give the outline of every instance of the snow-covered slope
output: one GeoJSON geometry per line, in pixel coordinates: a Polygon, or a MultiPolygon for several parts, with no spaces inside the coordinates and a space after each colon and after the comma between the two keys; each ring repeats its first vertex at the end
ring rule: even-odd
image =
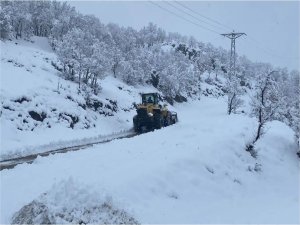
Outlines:
{"type": "Polygon", "coordinates": [[[226,112],[226,102],[223,98],[216,99],[203,97],[201,101],[177,105],[180,120],[178,124],[128,139],[118,140],[93,147],[86,151],[54,155],[46,158],[39,158],[31,165],[20,165],[11,170],[1,170],[1,223],[9,223],[14,213],[33,200],[40,200],[43,193],[47,193],[47,205],[52,212],[75,207],[78,218],[87,218],[80,214],[80,202],[84,202],[83,207],[95,205],[94,198],[104,202],[107,197],[119,208],[124,209],[141,223],[299,223],[299,163],[295,155],[293,132],[282,123],[274,122],[268,124],[268,132],[257,144],[258,158],[254,159],[244,150],[246,142],[251,139],[256,122],[243,114],[228,116],[226,112]],[[67,202],[61,203],[61,198],[67,199],[67,202]]]}
{"type": "MultiPolygon", "coordinates": [[[[226,102],[222,88],[223,78],[211,79],[208,74],[203,74],[202,100],[174,105],[179,117],[179,123],[169,127],[133,137],[95,146],[83,151],[52,155],[44,158],[37,158],[33,164],[18,165],[12,170],[1,170],[1,194],[0,223],[10,223],[15,213],[27,204],[34,202],[37,207],[42,204],[48,208],[43,215],[47,214],[51,220],[58,223],[82,222],[105,223],[137,221],[141,223],[299,223],[299,162],[296,156],[296,148],[292,131],[285,124],[275,121],[267,124],[267,133],[255,144],[259,156],[255,160],[245,149],[245,145],[255,136],[256,121],[243,113],[227,116],[226,111],[226,102]]],[[[86,96],[83,91],[79,94],[76,83],[62,79],[61,74],[53,65],[58,60],[45,39],[35,37],[32,42],[24,41],[13,41],[1,42],[1,112],[0,116],[1,130],[1,159],[42,151],[65,144],[79,143],[84,140],[131,129],[134,110],[132,103],[140,101],[139,92],[156,91],[150,87],[132,87],[109,75],[101,82],[102,90],[100,96],[86,96]]],[[[42,217],[37,213],[34,220],[37,224],[42,217]]],[[[14,221],[19,221],[21,213],[14,221]]],[[[247,112],[247,107],[242,109],[247,112]]]]}
{"type": "Polygon", "coordinates": [[[78,85],[73,82],[64,80],[61,76],[60,72],[54,68],[53,64],[57,64],[57,57],[52,51],[48,43],[46,38],[34,37],[31,42],[27,41],[11,41],[1,42],[1,112],[0,116],[1,130],[1,153],[0,158],[4,159],[18,155],[24,155],[35,152],[48,150],[52,147],[69,144],[76,139],[77,144],[81,139],[94,137],[95,139],[100,135],[105,135],[131,129],[132,127],[132,117],[135,112],[132,103],[140,101],[139,93],[147,90],[154,91],[149,87],[133,88],[110,76],[101,82],[102,90],[99,96],[92,95],[88,96],[85,92],[78,93],[78,85]]]}

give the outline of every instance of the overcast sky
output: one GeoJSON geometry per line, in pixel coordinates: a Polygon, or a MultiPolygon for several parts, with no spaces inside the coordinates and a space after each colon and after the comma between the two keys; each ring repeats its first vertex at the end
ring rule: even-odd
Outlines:
{"type": "Polygon", "coordinates": [[[237,39],[236,43],[237,53],[240,55],[246,55],[250,60],[257,61],[269,62],[276,66],[287,67],[290,69],[299,69],[299,58],[300,44],[299,46],[300,30],[299,18],[300,6],[299,1],[287,2],[288,1],[275,2],[269,1],[265,2],[257,1],[224,1],[220,2],[214,1],[182,1],[181,3],[199,13],[196,14],[171,1],[171,4],[181,9],[181,11],[165,2],[155,0],[155,4],[145,1],[70,1],[71,5],[76,7],[78,11],[84,14],[92,14],[98,17],[102,22],[106,24],[110,22],[116,23],[122,26],[130,26],[134,28],[139,29],[151,22],[156,24],[168,32],[178,32],[184,35],[193,36],[198,40],[205,42],[210,42],[216,46],[222,46],[223,48],[230,49],[230,40],[215,33],[199,27],[200,26],[206,27],[219,33],[227,33],[232,31],[230,28],[234,28],[237,32],[244,32],[248,35],[237,39]],[[199,25],[197,26],[165,10],[171,11],[176,14],[199,25]],[[192,17],[182,12],[183,10],[184,11],[194,16],[192,17]],[[207,17],[211,19],[210,21],[200,15],[207,17]],[[229,28],[221,26],[218,23],[225,25],[229,28]],[[219,22],[214,24],[212,20],[219,22]],[[207,23],[215,25],[208,25],[207,23]]]}

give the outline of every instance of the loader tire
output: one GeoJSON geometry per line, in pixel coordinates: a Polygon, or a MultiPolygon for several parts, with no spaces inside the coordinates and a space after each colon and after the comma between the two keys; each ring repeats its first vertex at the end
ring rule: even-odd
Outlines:
{"type": "Polygon", "coordinates": [[[153,120],[154,124],[153,125],[155,126],[152,126],[156,129],[161,129],[163,127],[164,123],[164,121],[161,115],[158,115],[154,117],[154,122],[153,120]]]}
{"type": "Polygon", "coordinates": [[[137,116],[134,116],[133,119],[134,131],[136,132],[140,132],[140,125],[139,127],[137,116]]]}
{"type": "Polygon", "coordinates": [[[176,114],[175,118],[172,119],[172,124],[174,124],[178,122],[178,118],[176,114]]]}

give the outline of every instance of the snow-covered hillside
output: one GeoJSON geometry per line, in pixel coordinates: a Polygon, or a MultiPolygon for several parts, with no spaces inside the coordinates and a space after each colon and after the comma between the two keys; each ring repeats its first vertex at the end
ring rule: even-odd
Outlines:
{"type": "MultiPolygon", "coordinates": [[[[245,145],[254,135],[255,120],[242,114],[227,116],[226,111],[226,101],[219,99],[204,97],[199,101],[177,105],[176,108],[180,116],[180,122],[175,125],[128,139],[116,140],[112,142],[95,146],[86,151],[52,155],[46,158],[38,158],[32,165],[22,164],[11,170],[1,170],[1,223],[11,223],[14,213],[34,200],[48,207],[46,213],[53,222],[67,223],[79,221],[100,223],[107,220],[108,214],[101,219],[96,216],[98,208],[106,202],[119,209],[123,209],[140,223],[282,223],[299,223],[299,163],[295,155],[293,132],[282,123],[274,122],[268,124],[268,132],[257,144],[258,158],[254,159],[245,149],[245,145]]],[[[41,217],[36,216],[35,221],[39,222],[41,217]]]]}
{"type": "MultiPolygon", "coordinates": [[[[171,108],[178,112],[179,122],[172,126],[133,137],[93,146],[82,151],[39,157],[31,164],[21,164],[10,170],[6,169],[1,171],[1,194],[0,223],[24,223],[30,221],[34,223],[46,222],[53,223],[299,223],[299,161],[296,157],[297,148],[292,130],[283,123],[277,121],[267,122],[266,133],[256,143],[257,158],[253,158],[244,148],[253,140],[257,126],[257,119],[248,117],[249,103],[240,108],[238,114],[227,115],[227,100],[224,96],[224,77],[213,78],[207,73],[202,73],[201,99],[191,99],[186,103],[176,104],[171,108]]],[[[1,130],[1,159],[50,150],[56,147],[81,143],[132,129],[132,118],[135,113],[133,102],[140,102],[140,92],[157,92],[155,88],[148,86],[130,86],[116,78],[108,75],[101,83],[102,90],[99,95],[94,95],[90,90],[78,92],[78,84],[64,79],[57,67],[57,57],[50,47],[46,38],[33,37],[31,41],[1,41],[1,112],[0,116],[1,130]]],[[[249,102],[249,95],[244,95],[245,102],[249,102]]]]}
{"type": "Polygon", "coordinates": [[[100,95],[96,96],[91,93],[89,97],[85,92],[78,93],[78,85],[73,82],[64,80],[61,76],[61,73],[52,65],[57,63],[57,58],[51,49],[46,38],[33,37],[31,41],[1,41],[1,114],[0,118],[1,126],[1,153],[0,158],[2,159],[48,150],[56,146],[72,145],[75,140],[77,144],[82,139],[101,136],[128,130],[132,128],[132,117],[135,112],[132,102],[140,102],[139,93],[145,91],[153,91],[153,88],[148,87],[134,88],[129,86],[110,76],[106,77],[102,82],[102,90],[100,95]]]}

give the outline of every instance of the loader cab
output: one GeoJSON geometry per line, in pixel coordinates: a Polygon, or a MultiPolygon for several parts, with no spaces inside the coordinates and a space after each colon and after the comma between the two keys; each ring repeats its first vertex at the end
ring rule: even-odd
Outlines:
{"type": "Polygon", "coordinates": [[[159,101],[159,97],[157,93],[149,93],[145,94],[142,94],[142,104],[146,105],[147,104],[153,104],[157,105],[159,101]]]}

